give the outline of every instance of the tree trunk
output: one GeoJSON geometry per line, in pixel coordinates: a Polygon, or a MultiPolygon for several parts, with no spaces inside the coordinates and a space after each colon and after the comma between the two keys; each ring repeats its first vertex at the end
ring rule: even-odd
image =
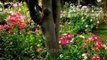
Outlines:
{"type": "MultiPolygon", "coordinates": [[[[56,28],[59,28],[55,26],[60,24],[58,22],[56,19],[60,20],[58,19],[60,18],[55,18],[55,19],[54,21],[54,17],[58,17],[53,14],[54,13],[53,10],[54,9],[52,4],[52,0],[43,0],[43,13],[44,13],[43,17],[43,21],[42,25],[45,38],[45,41],[46,47],[49,53],[54,57],[58,57],[59,53],[59,49],[58,38],[58,34],[57,36],[58,32],[59,29],[56,28]]],[[[60,9],[55,9],[56,12],[57,10],[58,14],[60,12],[58,10],[60,9]]],[[[54,3],[53,2],[53,4],[54,4],[54,3]]],[[[55,12],[55,14],[56,14],[56,13],[55,12]]],[[[59,17],[59,14],[58,15],[59,17]]]]}
{"type": "Polygon", "coordinates": [[[60,0],[42,0],[42,8],[39,8],[38,3],[37,4],[38,0],[26,0],[26,2],[27,2],[31,17],[34,21],[36,23],[42,25],[42,28],[45,39],[44,38],[45,42],[44,40],[47,49],[48,51],[52,56],[53,57],[58,57],[60,51],[59,50],[59,42],[58,37],[59,31],[59,27],[60,13],[60,0]],[[41,11],[43,15],[42,17],[42,21],[40,18],[40,14],[37,12],[41,11]],[[35,6],[37,10],[34,9],[35,6]]]}

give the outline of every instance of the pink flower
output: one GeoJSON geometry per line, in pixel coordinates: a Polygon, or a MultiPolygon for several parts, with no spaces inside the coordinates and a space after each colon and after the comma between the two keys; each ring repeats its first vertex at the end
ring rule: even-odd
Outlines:
{"type": "Polygon", "coordinates": [[[38,33],[40,32],[39,28],[38,31],[36,28],[35,32],[38,33]]]}
{"type": "Polygon", "coordinates": [[[95,43],[96,49],[100,49],[104,47],[103,46],[102,42],[96,41],[95,43]]]}
{"type": "Polygon", "coordinates": [[[72,34],[66,34],[64,35],[59,38],[59,42],[61,45],[65,45],[70,43],[70,39],[73,37],[72,34]]]}
{"type": "Polygon", "coordinates": [[[93,38],[89,38],[88,37],[87,42],[93,42],[95,40],[93,38]]]}
{"type": "Polygon", "coordinates": [[[88,45],[86,42],[82,47],[82,48],[86,48],[88,45]]]}
{"type": "Polygon", "coordinates": [[[68,24],[67,20],[66,22],[65,20],[64,24],[68,24]]]}
{"type": "Polygon", "coordinates": [[[73,36],[70,34],[68,34],[67,37],[69,39],[71,39],[73,36]]]}
{"type": "Polygon", "coordinates": [[[21,29],[20,32],[21,33],[25,32],[25,30],[23,29],[21,29]]]}
{"type": "Polygon", "coordinates": [[[27,27],[28,26],[24,23],[20,23],[19,28],[22,28],[23,29],[27,27]]]}
{"type": "Polygon", "coordinates": [[[10,27],[8,25],[4,25],[3,27],[4,29],[8,29],[10,27]]]}
{"type": "Polygon", "coordinates": [[[22,6],[22,2],[21,3],[20,1],[19,6],[22,6]]]}
{"type": "Polygon", "coordinates": [[[37,48],[36,51],[37,53],[41,52],[42,48],[37,48]]]}
{"type": "Polygon", "coordinates": [[[94,35],[93,38],[95,41],[98,41],[98,36],[94,35]]]}
{"type": "Polygon", "coordinates": [[[3,25],[0,25],[0,29],[3,29],[3,25]]]}
{"type": "Polygon", "coordinates": [[[4,5],[3,4],[0,0],[0,5],[4,5]]]}
{"type": "Polygon", "coordinates": [[[13,7],[18,7],[18,4],[16,2],[14,5],[13,3],[13,7]]]}
{"type": "Polygon", "coordinates": [[[61,11],[60,14],[61,17],[65,16],[65,15],[64,11],[61,11]]]}
{"type": "Polygon", "coordinates": [[[0,29],[8,29],[10,27],[7,25],[0,25],[0,29]]]}
{"type": "Polygon", "coordinates": [[[3,12],[5,15],[7,13],[7,9],[4,9],[3,12]]]}
{"type": "Polygon", "coordinates": [[[63,40],[65,38],[61,37],[60,36],[59,40],[63,40]]]}
{"type": "Polygon", "coordinates": [[[77,36],[79,36],[78,32],[76,35],[77,36]]]}
{"type": "Polygon", "coordinates": [[[93,57],[92,55],[92,60],[101,60],[101,57],[96,55],[94,55],[93,57]]]}
{"type": "Polygon", "coordinates": [[[25,15],[21,15],[20,18],[20,19],[24,21],[26,18],[26,16],[25,15]]]}
{"type": "Polygon", "coordinates": [[[61,40],[58,42],[62,45],[66,45],[70,43],[70,40],[61,40]]]}

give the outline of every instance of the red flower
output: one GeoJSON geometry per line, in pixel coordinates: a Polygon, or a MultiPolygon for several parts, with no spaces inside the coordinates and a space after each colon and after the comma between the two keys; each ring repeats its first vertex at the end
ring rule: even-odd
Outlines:
{"type": "Polygon", "coordinates": [[[42,48],[37,48],[36,51],[37,53],[41,52],[42,48]]]}
{"type": "Polygon", "coordinates": [[[92,55],[92,60],[101,60],[101,57],[96,55],[94,55],[93,57],[92,55]]]}
{"type": "Polygon", "coordinates": [[[88,45],[86,42],[82,47],[82,48],[86,48],[88,45]]]}

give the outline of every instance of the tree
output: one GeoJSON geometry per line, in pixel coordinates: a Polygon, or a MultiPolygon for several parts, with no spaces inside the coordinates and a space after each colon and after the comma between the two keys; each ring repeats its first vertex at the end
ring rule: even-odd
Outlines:
{"type": "Polygon", "coordinates": [[[59,50],[59,44],[58,37],[59,31],[59,27],[60,13],[60,0],[42,0],[42,9],[38,4],[38,0],[26,0],[29,10],[31,17],[34,21],[36,23],[41,25],[42,26],[42,30],[45,38],[45,42],[44,40],[47,49],[50,54],[54,57],[58,57],[60,51],[59,50]]]}

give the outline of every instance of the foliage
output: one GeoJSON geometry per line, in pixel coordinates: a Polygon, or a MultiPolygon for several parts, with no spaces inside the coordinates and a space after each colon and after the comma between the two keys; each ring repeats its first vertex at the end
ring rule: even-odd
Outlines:
{"type": "MultiPolygon", "coordinates": [[[[59,48],[61,52],[60,55],[57,60],[107,60],[106,55],[107,57],[107,45],[105,42],[106,38],[103,42],[100,37],[94,34],[90,33],[89,33],[95,26],[96,28],[98,24],[102,23],[104,14],[102,10],[98,10],[98,9],[94,7],[88,8],[90,7],[86,8],[82,7],[83,8],[79,8],[73,5],[70,6],[68,5],[64,7],[61,12],[61,20],[60,31],[59,44],[60,44],[59,48]],[[87,34],[82,33],[84,32],[87,32],[87,34]],[[82,34],[77,34],[77,33],[81,33],[82,34]]],[[[15,7],[11,8],[5,11],[7,12],[2,14],[4,15],[0,15],[4,17],[0,20],[2,20],[6,23],[5,24],[1,24],[0,27],[0,60],[54,60],[47,52],[46,48],[45,48],[43,40],[44,40],[42,36],[43,35],[40,28],[41,27],[40,25],[36,25],[31,19],[28,13],[28,11],[25,4],[24,5],[17,7],[15,7]],[[5,19],[7,20],[4,20],[5,19]]]]}

